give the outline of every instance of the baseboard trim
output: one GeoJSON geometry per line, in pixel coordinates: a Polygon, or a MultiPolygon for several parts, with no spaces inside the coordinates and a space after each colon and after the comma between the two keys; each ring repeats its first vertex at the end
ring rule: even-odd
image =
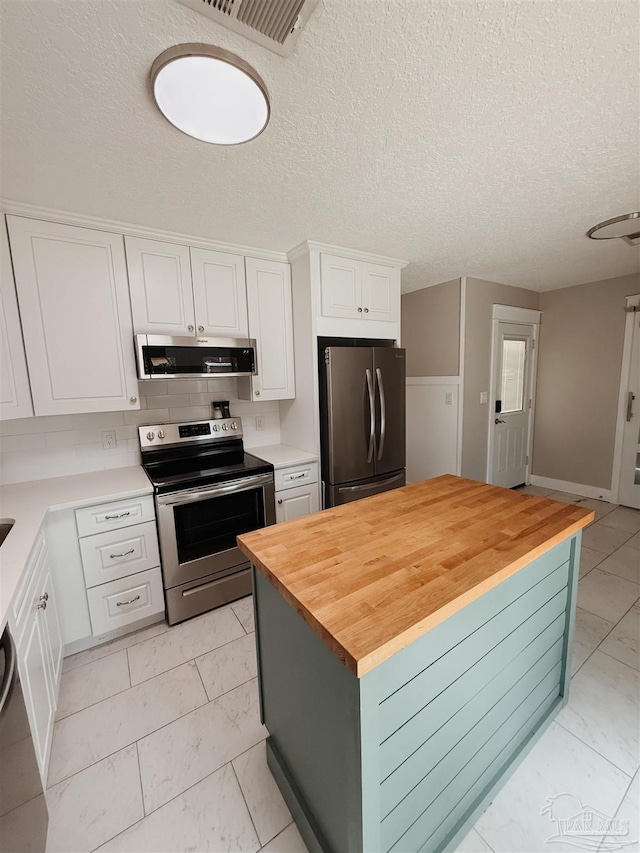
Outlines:
{"type": "Polygon", "coordinates": [[[291,774],[285,762],[276,747],[271,736],[266,739],[266,753],[268,766],[293,817],[299,831],[310,853],[329,853],[330,848],[323,836],[309,808],[291,774]]]}
{"type": "Polygon", "coordinates": [[[136,622],[98,636],[91,636],[69,643],[64,646],[63,657],[68,657],[78,653],[104,644],[120,638],[159,622],[165,621],[165,613],[163,612],[150,615],[136,622]]]}
{"type": "Polygon", "coordinates": [[[611,490],[602,488],[545,477],[534,475],[530,476],[531,485],[546,488],[578,495],[582,497],[597,499],[609,502],[615,502],[611,490]]]}

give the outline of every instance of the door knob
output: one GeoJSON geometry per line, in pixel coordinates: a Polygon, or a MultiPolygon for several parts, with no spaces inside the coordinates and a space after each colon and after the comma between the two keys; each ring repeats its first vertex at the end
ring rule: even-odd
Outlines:
{"type": "Polygon", "coordinates": [[[502,419],[498,418],[495,419],[495,424],[502,424],[506,423],[506,421],[502,419]]]}

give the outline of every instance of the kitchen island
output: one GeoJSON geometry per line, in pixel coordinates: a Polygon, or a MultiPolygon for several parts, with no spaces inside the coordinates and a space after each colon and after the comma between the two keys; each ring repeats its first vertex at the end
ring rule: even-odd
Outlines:
{"type": "Polygon", "coordinates": [[[447,475],[242,536],[238,543],[253,565],[261,714],[270,734],[266,747],[269,765],[311,851],[436,851],[452,848],[568,698],[581,532],[595,517],[590,510],[447,475]]]}

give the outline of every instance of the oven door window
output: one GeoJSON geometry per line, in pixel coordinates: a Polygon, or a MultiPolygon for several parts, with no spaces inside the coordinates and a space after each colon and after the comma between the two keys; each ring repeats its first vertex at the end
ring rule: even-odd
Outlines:
{"type": "Polygon", "coordinates": [[[174,507],[175,528],[179,563],[183,564],[236,548],[236,536],[265,526],[264,500],[262,487],[225,495],[220,495],[174,507]]]}

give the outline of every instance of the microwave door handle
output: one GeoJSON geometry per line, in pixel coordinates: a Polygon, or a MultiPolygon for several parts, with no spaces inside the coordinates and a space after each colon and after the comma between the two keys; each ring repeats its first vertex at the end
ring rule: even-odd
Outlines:
{"type": "Polygon", "coordinates": [[[380,368],[376,368],[376,377],[380,399],[380,435],[378,452],[377,457],[377,461],[381,461],[383,453],[386,435],[386,403],[382,373],[380,368]]]}
{"type": "Polygon", "coordinates": [[[365,372],[366,381],[368,393],[370,422],[369,441],[367,457],[367,463],[370,464],[373,457],[375,445],[375,406],[373,380],[371,371],[368,367],[365,372]]]}

